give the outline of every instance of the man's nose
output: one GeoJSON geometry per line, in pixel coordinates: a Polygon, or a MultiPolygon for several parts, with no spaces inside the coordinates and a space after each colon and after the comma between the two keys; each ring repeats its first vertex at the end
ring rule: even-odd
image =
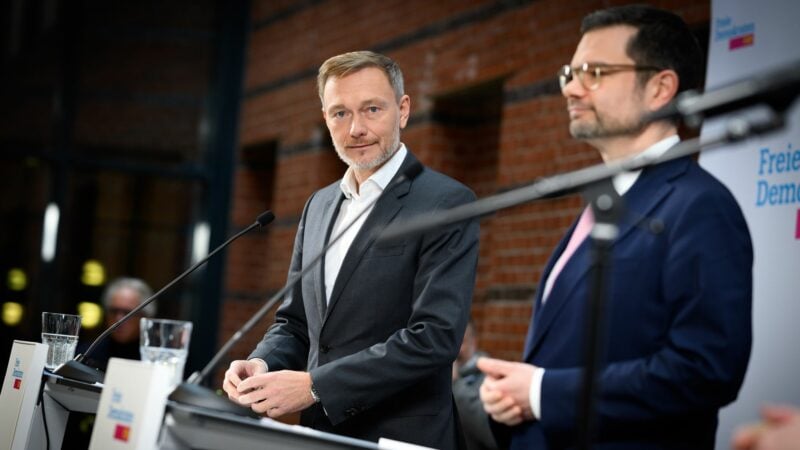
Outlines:
{"type": "Polygon", "coordinates": [[[565,98],[576,98],[581,97],[585,95],[587,91],[584,87],[580,81],[577,76],[573,76],[564,86],[561,90],[562,94],[565,98]]]}
{"type": "Polygon", "coordinates": [[[350,133],[351,137],[357,138],[366,135],[366,128],[362,118],[356,113],[353,117],[350,128],[350,133]]]}

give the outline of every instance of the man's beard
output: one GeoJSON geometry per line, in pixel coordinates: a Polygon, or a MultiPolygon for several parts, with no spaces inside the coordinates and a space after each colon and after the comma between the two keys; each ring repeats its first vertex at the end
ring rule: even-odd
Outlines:
{"type": "Polygon", "coordinates": [[[399,148],[400,144],[398,139],[385,149],[382,150],[374,159],[366,161],[360,162],[355,161],[349,158],[344,150],[339,148],[339,146],[335,145],[336,152],[340,159],[349,167],[360,170],[372,170],[381,166],[389,160],[399,148]]]}
{"type": "Polygon", "coordinates": [[[584,140],[637,134],[644,128],[644,124],[641,119],[641,114],[634,120],[622,121],[611,119],[612,120],[604,119],[594,111],[596,120],[592,122],[571,121],[569,127],[570,133],[574,139],[584,140]]]}

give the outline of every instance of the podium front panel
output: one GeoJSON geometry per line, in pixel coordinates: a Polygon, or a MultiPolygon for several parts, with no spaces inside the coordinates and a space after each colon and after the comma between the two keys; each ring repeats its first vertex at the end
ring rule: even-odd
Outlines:
{"type": "Polygon", "coordinates": [[[297,425],[289,425],[273,421],[253,419],[181,404],[169,401],[167,406],[163,432],[161,450],[203,449],[252,449],[256,450],[275,449],[285,450],[378,449],[377,443],[328,433],[297,425]]]}
{"type": "Polygon", "coordinates": [[[45,388],[47,393],[65,407],[69,412],[96,413],[103,385],[87,383],[81,381],[68,379],[47,371],[45,372],[47,384],[45,388]]]}

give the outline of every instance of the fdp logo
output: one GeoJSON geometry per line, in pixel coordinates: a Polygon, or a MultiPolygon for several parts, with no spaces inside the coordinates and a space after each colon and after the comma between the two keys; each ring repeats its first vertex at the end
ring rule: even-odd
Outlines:
{"type": "Polygon", "coordinates": [[[17,357],[15,360],[15,364],[12,370],[12,385],[13,389],[17,390],[21,390],[22,381],[24,373],[21,369],[21,360],[17,357]]]}
{"type": "Polygon", "coordinates": [[[132,429],[131,428],[134,418],[134,413],[124,407],[123,397],[123,393],[119,390],[115,388],[112,391],[111,405],[107,417],[115,422],[116,422],[113,431],[113,439],[124,442],[128,442],[131,436],[132,429]]]}
{"type": "Polygon", "coordinates": [[[130,430],[131,432],[130,426],[125,425],[121,424],[116,424],[113,436],[115,440],[123,441],[124,442],[128,442],[130,435],[130,430]]]}
{"type": "Polygon", "coordinates": [[[715,42],[723,41],[727,41],[729,51],[747,47],[753,46],[755,42],[755,22],[736,23],[729,15],[724,17],[718,17],[714,19],[714,32],[713,34],[715,42]]]}

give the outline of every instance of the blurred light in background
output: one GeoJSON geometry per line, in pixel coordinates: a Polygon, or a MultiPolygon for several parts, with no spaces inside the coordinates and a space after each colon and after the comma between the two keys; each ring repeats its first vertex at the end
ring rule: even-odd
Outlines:
{"type": "Polygon", "coordinates": [[[208,251],[210,235],[210,228],[207,222],[202,221],[197,223],[194,228],[193,235],[192,258],[192,265],[208,255],[208,251]]]}
{"type": "Polygon", "coordinates": [[[50,203],[46,208],[44,218],[44,222],[42,240],[41,256],[43,261],[47,262],[51,262],[54,258],[56,251],[58,228],[60,213],[58,206],[54,203],[50,203]]]}
{"type": "Polygon", "coordinates": [[[81,327],[85,329],[92,329],[97,327],[102,322],[103,310],[99,304],[92,302],[80,302],[77,306],[78,312],[81,317],[81,327]]]}
{"type": "Polygon", "coordinates": [[[2,321],[4,325],[11,327],[18,325],[21,321],[24,314],[24,308],[21,304],[14,302],[7,302],[2,305],[2,321]]]}
{"type": "Polygon", "coordinates": [[[105,282],[106,279],[104,266],[97,260],[90,259],[83,264],[82,271],[81,281],[84,285],[91,286],[102,286],[105,282]]]}
{"type": "Polygon", "coordinates": [[[15,291],[23,291],[27,286],[27,278],[26,274],[22,269],[18,268],[12,268],[8,271],[7,278],[7,285],[10,290],[15,291]]]}

